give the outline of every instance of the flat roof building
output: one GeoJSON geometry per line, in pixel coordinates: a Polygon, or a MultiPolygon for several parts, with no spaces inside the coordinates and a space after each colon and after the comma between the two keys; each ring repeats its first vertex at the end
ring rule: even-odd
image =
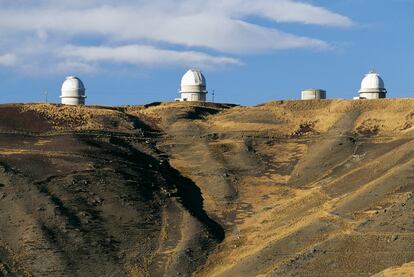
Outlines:
{"type": "Polygon", "coordinates": [[[301,92],[301,99],[304,100],[309,100],[322,99],[326,99],[326,91],[321,89],[306,89],[301,92]]]}

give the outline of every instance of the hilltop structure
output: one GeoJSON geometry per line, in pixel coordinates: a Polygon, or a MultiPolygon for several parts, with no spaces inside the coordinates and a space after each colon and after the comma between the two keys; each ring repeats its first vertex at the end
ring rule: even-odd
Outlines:
{"type": "Polygon", "coordinates": [[[180,91],[181,97],[174,100],[179,101],[199,101],[206,102],[206,94],[208,93],[206,87],[206,80],[204,76],[200,70],[194,69],[189,69],[183,76],[181,80],[181,86],[180,91]]]}
{"type": "Polygon", "coordinates": [[[384,82],[383,80],[375,70],[370,70],[368,74],[366,74],[361,83],[361,87],[359,91],[359,95],[358,97],[354,97],[354,99],[375,99],[386,98],[386,95],[387,91],[385,88],[384,82]]]}
{"type": "Polygon", "coordinates": [[[85,94],[85,87],[83,83],[78,77],[74,76],[68,76],[62,85],[60,99],[61,97],[61,103],[67,105],[84,105],[85,103],[85,99],[87,98],[85,94]]]}
{"type": "Polygon", "coordinates": [[[321,89],[306,89],[301,92],[301,99],[304,100],[309,100],[322,99],[326,99],[326,91],[321,89]]]}
{"type": "MultiPolygon", "coordinates": [[[[201,71],[197,69],[189,69],[183,76],[181,79],[180,90],[179,89],[180,98],[176,98],[175,101],[206,102],[207,89],[206,80],[201,71]]],[[[65,105],[85,105],[85,100],[87,97],[85,94],[85,87],[82,81],[77,76],[68,76],[62,84],[61,93],[61,103],[65,105]]],[[[358,96],[353,99],[377,99],[386,98],[387,91],[383,80],[375,70],[370,70],[365,76],[362,81],[358,96]]],[[[327,93],[324,89],[311,88],[301,91],[301,100],[310,100],[327,99],[327,93]]],[[[214,91],[213,93],[213,102],[214,100],[214,91]]]]}

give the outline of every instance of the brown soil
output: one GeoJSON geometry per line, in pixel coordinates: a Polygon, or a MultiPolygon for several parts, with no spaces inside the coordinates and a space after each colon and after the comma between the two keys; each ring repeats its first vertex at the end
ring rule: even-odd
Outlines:
{"type": "Polygon", "coordinates": [[[412,273],[414,238],[414,169],[414,99],[388,99],[384,100],[361,100],[277,101],[254,107],[243,107],[206,103],[158,103],[136,107],[70,107],[40,104],[0,106],[0,219],[0,275],[69,276],[328,276],[398,276],[412,273]]]}

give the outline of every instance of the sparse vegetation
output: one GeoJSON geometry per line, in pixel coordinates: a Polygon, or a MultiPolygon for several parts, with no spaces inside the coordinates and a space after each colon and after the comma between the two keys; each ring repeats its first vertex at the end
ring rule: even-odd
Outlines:
{"type": "Polygon", "coordinates": [[[369,137],[378,135],[380,131],[383,126],[380,120],[370,119],[363,121],[360,126],[359,125],[356,129],[357,134],[360,135],[369,137]]]}
{"type": "Polygon", "coordinates": [[[109,273],[115,276],[257,276],[261,275],[280,276],[324,275],[329,276],[369,276],[382,271],[386,274],[401,270],[411,270],[412,264],[394,268],[414,260],[414,225],[410,211],[414,209],[413,189],[414,119],[414,100],[401,99],[369,100],[275,101],[255,107],[244,107],[206,103],[156,103],[144,106],[112,107],[67,106],[48,104],[0,105],[0,129],[1,133],[0,169],[0,274],[15,276],[70,275],[101,276],[109,273]]]}
{"type": "Polygon", "coordinates": [[[50,122],[55,130],[80,130],[115,129],[126,130],[131,129],[131,122],[128,122],[127,115],[118,110],[99,107],[73,106],[50,104],[29,104],[21,106],[21,111],[24,112],[31,111],[36,113],[50,122]]]}

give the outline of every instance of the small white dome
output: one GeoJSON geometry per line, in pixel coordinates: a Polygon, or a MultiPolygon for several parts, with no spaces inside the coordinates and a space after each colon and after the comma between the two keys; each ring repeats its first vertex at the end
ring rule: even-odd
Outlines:
{"type": "Polygon", "coordinates": [[[206,80],[204,76],[200,70],[192,69],[190,69],[184,74],[181,80],[181,86],[182,88],[188,86],[197,86],[202,87],[205,91],[206,87],[206,80]]]}
{"type": "Polygon", "coordinates": [[[60,98],[62,99],[62,104],[73,105],[81,105],[85,103],[85,87],[83,83],[78,77],[74,76],[68,76],[62,85],[60,98]]]}
{"type": "Polygon", "coordinates": [[[385,86],[383,80],[375,70],[371,70],[368,74],[367,73],[361,83],[361,88],[359,92],[362,93],[367,93],[371,92],[375,93],[380,92],[386,92],[385,86]]]}

